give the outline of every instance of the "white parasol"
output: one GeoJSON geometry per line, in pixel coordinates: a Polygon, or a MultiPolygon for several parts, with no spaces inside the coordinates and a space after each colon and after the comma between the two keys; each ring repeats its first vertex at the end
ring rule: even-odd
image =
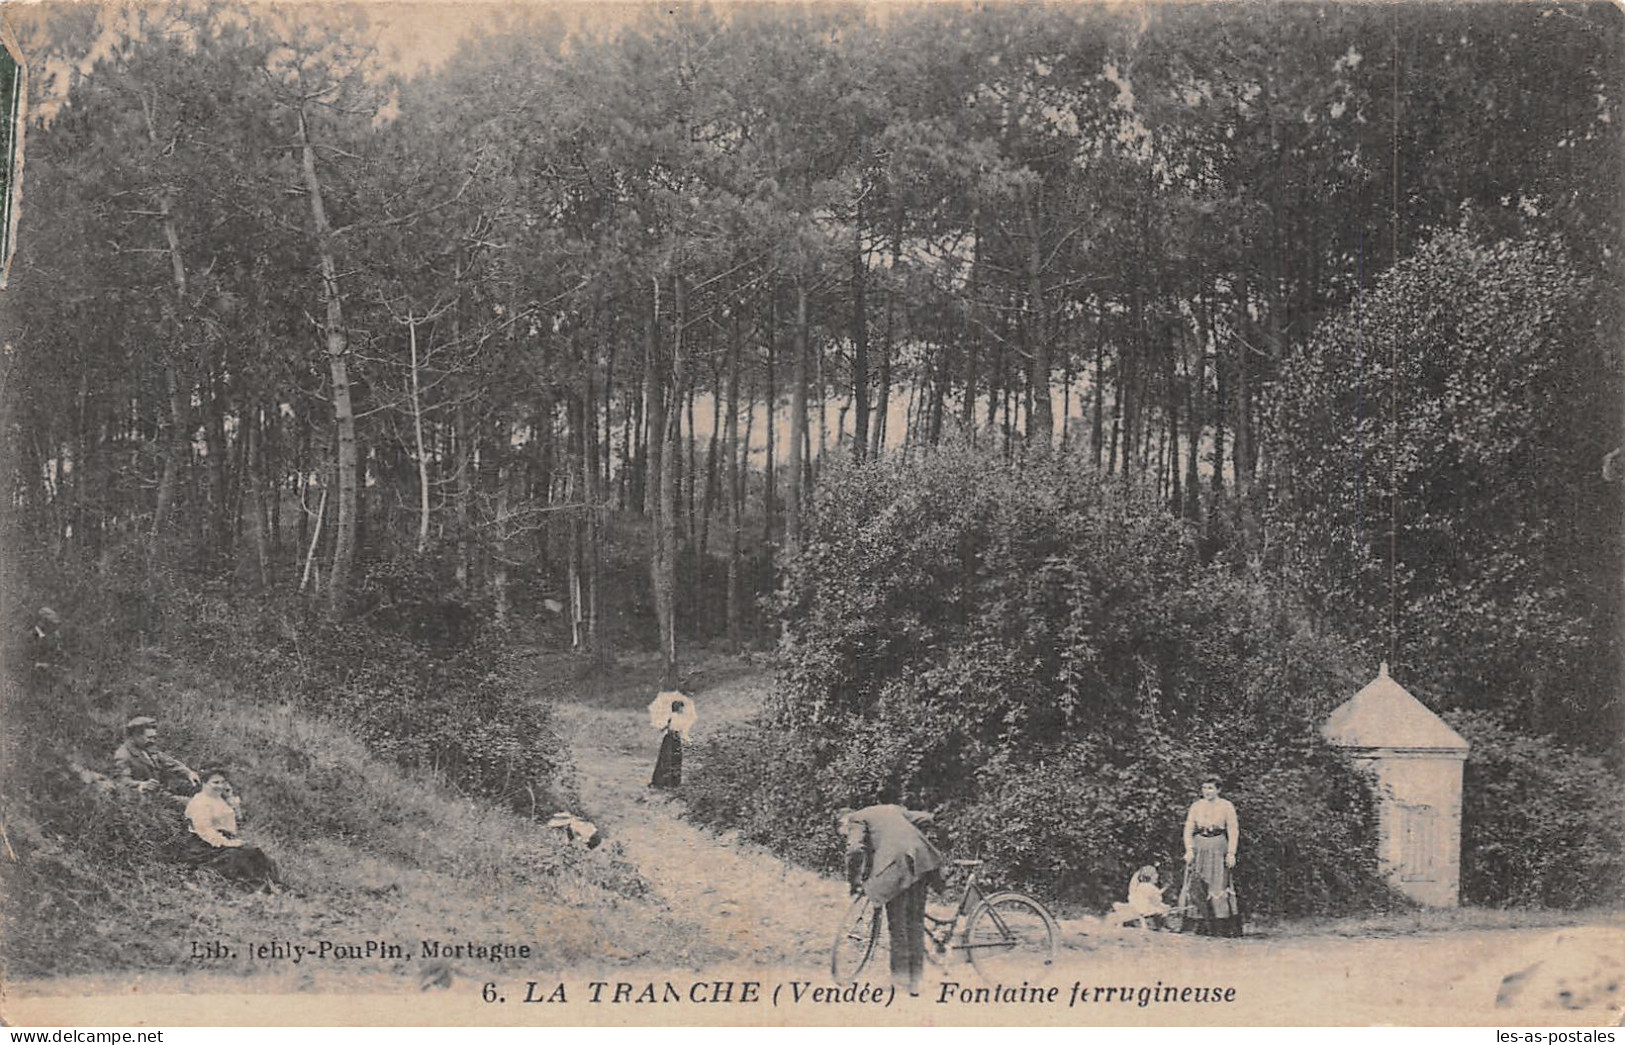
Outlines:
{"type": "Polygon", "coordinates": [[[650,726],[656,729],[670,729],[677,733],[686,742],[689,732],[697,721],[697,712],[693,699],[678,691],[662,691],[655,696],[648,707],[650,726]]]}

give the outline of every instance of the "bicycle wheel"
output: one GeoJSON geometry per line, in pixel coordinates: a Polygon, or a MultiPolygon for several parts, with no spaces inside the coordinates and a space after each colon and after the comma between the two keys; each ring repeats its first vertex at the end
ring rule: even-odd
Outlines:
{"type": "Polygon", "coordinates": [[[1009,985],[1041,982],[1054,963],[1057,943],[1057,932],[1054,919],[1038,901],[1022,894],[1010,892],[989,896],[975,911],[967,925],[964,945],[970,962],[987,981],[1009,985]]]}
{"type": "Polygon", "coordinates": [[[830,969],[835,982],[840,983],[855,980],[871,963],[881,950],[883,907],[860,895],[849,906],[836,933],[831,953],[830,969]]]}

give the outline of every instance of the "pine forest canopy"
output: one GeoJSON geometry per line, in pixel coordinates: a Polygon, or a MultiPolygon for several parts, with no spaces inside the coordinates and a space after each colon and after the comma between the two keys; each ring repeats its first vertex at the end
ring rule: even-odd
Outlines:
{"type": "MultiPolygon", "coordinates": [[[[1440,278],[1468,314],[1497,299],[1495,265],[1462,287],[1440,236],[1469,254],[1516,242],[1520,287],[1562,273],[1562,337],[1540,337],[1544,403],[1562,422],[1541,431],[1539,488],[1497,487],[1492,453],[1471,482],[1564,525],[1535,539],[1497,531],[1483,539],[1525,565],[1470,579],[1476,612],[1493,619],[1538,583],[1541,625],[1560,629],[1567,680],[1585,691],[1542,722],[1576,731],[1617,704],[1618,484],[1601,483],[1601,460],[1619,444],[1621,13],[1610,4],[624,5],[610,21],[579,7],[518,6],[405,17],[389,5],[312,9],[173,3],[131,7],[42,4],[7,13],[32,66],[26,206],[3,315],[5,420],[14,532],[42,563],[217,578],[245,588],[318,594],[335,618],[353,611],[392,562],[427,561],[447,590],[499,621],[560,605],[571,642],[606,658],[618,643],[658,643],[675,674],[681,643],[723,635],[737,647],[770,635],[759,604],[802,539],[830,456],[888,457],[953,440],[1020,456],[1068,453],[1146,485],[1215,560],[1316,569],[1302,514],[1336,433],[1300,437],[1273,423],[1294,410],[1356,410],[1350,428],[1377,443],[1410,404],[1390,381],[1353,406],[1305,390],[1304,373],[1362,382],[1325,362],[1352,317],[1373,368],[1407,355],[1409,330],[1455,345],[1451,316],[1422,317],[1429,293],[1377,290],[1400,278],[1440,278]],[[428,25],[473,25],[448,58],[424,61],[428,25]]],[[[1393,493],[1377,468],[1360,472],[1348,502],[1399,527],[1473,510],[1474,485],[1435,505],[1423,480],[1393,493]]],[[[1441,389],[1493,421],[1517,383],[1441,389]]],[[[1361,568],[1305,581],[1334,616],[1361,568]]],[[[1516,324],[1471,343],[1490,353],[1515,350],[1516,324]]],[[[1404,576],[1428,574],[1436,550],[1413,541],[1404,576]]],[[[1387,554],[1379,526],[1350,555],[1387,554]]],[[[1522,708],[1523,695],[1500,691],[1480,702],[1522,708]]]]}

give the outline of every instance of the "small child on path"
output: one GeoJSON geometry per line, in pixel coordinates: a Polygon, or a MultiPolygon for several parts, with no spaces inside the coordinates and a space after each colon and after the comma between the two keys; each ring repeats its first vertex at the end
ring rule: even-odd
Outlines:
{"type": "Polygon", "coordinates": [[[1163,900],[1163,888],[1159,884],[1159,874],[1155,865],[1145,865],[1136,871],[1129,882],[1127,901],[1114,903],[1113,920],[1122,924],[1131,924],[1137,922],[1144,928],[1159,929],[1163,927],[1163,918],[1172,908],[1163,900]]]}

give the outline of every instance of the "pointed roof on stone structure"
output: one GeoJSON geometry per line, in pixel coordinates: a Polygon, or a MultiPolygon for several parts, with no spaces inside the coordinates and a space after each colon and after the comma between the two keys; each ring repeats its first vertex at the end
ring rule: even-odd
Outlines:
{"type": "Polygon", "coordinates": [[[1458,733],[1389,676],[1387,663],[1383,662],[1375,679],[1352,698],[1334,710],[1322,727],[1322,734],[1330,742],[1341,747],[1464,754],[1470,746],[1458,733]]]}

